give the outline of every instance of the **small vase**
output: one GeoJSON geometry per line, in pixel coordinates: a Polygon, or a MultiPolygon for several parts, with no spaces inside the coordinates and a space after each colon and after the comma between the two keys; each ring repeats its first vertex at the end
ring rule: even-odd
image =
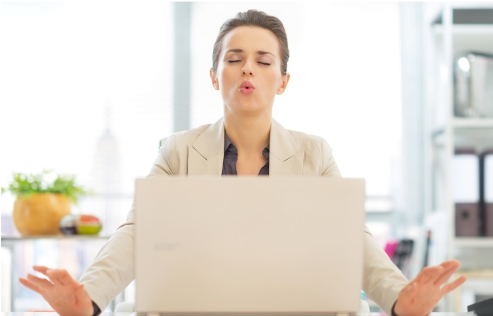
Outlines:
{"type": "Polygon", "coordinates": [[[70,201],[65,195],[50,193],[38,193],[26,198],[18,197],[14,204],[13,217],[14,224],[22,236],[45,235],[49,235],[60,234],[59,223],[63,216],[70,214],[70,201]]]}

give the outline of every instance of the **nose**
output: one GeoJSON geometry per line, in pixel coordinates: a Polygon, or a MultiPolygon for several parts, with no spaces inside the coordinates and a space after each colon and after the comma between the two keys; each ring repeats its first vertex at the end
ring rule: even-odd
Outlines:
{"type": "Polygon", "coordinates": [[[254,74],[253,69],[250,64],[251,63],[246,63],[242,69],[242,74],[245,75],[249,74],[251,76],[255,75],[254,74]]]}

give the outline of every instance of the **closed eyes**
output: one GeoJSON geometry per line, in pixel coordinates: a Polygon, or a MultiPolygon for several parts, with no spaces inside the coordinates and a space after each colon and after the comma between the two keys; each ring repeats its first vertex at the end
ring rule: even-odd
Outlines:
{"type": "MultiPolygon", "coordinates": [[[[229,63],[231,64],[240,62],[240,60],[228,60],[228,64],[229,63]]],[[[271,63],[261,62],[260,61],[257,63],[268,66],[272,64],[271,63]]]]}

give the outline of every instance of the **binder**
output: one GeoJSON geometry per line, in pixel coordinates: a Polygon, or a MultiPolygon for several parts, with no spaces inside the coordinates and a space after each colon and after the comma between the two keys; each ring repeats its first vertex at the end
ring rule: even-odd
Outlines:
{"type": "Polygon", "coordinates": [[[432,231],[430,230],[427,231],[426,241],[424,258],[423,263],[423,268],[427,267],[429,264],[430,249],[432,242],[432,231]]]}
{"type": "Polygon", "coordinates": [[[414,247],[414,241],[411,239],[401,239],[399,241],[393,257],[391,258],[395,265],[402,271],[404,275],[408,275],[412,256],[414,247]]]}
{"type": "Polygon", "coordinates": [[[479,158],[474,150],[462,149],[457,149],[453,159],[453,195],[455,203],[455,234],[459,237],[475,237],[481,235],[480,204],[480,193],[479,184],[480,186],[479,158]]]}
{"type": "Polygon", "coordinates": [[[481,161],[482,177],[482,194],[483,208],[484,230],[484,236],[493,236],[493,150],[488,150],[483,153],[481,161]]]}

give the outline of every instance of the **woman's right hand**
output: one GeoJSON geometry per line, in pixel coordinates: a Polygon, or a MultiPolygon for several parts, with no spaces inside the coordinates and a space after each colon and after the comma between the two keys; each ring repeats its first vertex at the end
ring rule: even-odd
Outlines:
{"type": "Polygon", "coordinates": [[[20,283],[41,295],[57,313],[63,316],[91,316],[94,312],[92,301],[83,285],[78,283],[63,269],[52,269],[42,266],[33,266],[34,270],[43,274],[49,279],[39,278],[29,273],[27,279],[23,278],[19,278],[20,283]]]}

